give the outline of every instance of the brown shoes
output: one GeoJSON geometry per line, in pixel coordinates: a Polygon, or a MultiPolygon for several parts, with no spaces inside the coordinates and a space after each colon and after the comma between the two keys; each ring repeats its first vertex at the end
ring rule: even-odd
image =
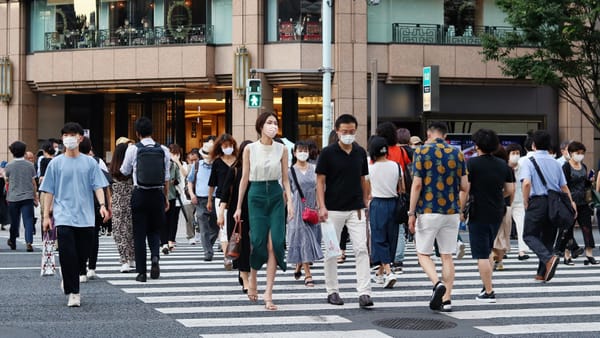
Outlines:
{"type": "Polygon", "coordinates": [[[555,273],[557,266],[559,262],[559,257],[555,255],[553,255],[548,261],[546,264],[546,272],[544,278],[545,281],[550,281],[553,277],[555,273]]]}
{"type": "Polygon", "coordinates": [[[27,243],[26,246],[26,251],[28,252],[32,252],[34,251],[33,247],[31,243],[27,243]]]}

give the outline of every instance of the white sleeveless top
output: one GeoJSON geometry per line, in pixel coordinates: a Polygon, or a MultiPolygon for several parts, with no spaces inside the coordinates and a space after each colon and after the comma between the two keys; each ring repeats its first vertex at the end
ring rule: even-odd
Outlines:
{"type": "Polygon", "coordinates": [[[281,166],[281,161],[285,147],[285,146],[280,143],[273,141],[272,145],[265,145],[257,141],[248,145],[250,152],[250,164],[249,181],[272,181],[281,179],[281,175],[282,171],[281,166]]]}

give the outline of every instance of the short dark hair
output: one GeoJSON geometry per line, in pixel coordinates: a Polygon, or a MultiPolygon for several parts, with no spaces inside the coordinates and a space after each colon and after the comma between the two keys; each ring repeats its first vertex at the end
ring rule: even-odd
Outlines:
{"type": "Polygon", "coordinates": [[[498,149],[499,145],[499,139],[495,131],[488,129],[483,128],[478,130],[472,135],[472,139],[476,145],[483,153],[488,154],[492,153],[498,149]]]}
{"type": "Polygon", "coordinates": [[[569,143],[568,148],[568,152],[571,153],[579,151],[586,151],[586,148],[584,144],[580,142],[576,141],[573,141],[569,143]]]}
{"type": "Polygon", "coordinates": [[[83,135],[84,131],[82,127],[79,123],[73,122],[67,122],[63,127],[61,130],[61,135],[68,134],[76,134],[83,135]]]}
{"type": "Polygon", "coordinates": [[[527,136],[523,144],[523,146],[526,152],[532,151],[533,137],[533,131],[528,131],[527,134],[527,136]]]}
{"type": "Polygon", "coordinates": [[[335,124],[335,130],[337,131],[339,128],[341,124],[348,124],[352,123],[355,124],[355,127],[358,127],[358,122],[356,118],[352,115],[348,114],[342,114],[336,119],[335,124]]]}
{"type": "Polygon", "coordinates": [[[411,134],[409,130],[405,128],[398,128],[396,132],[398,143],[403,144],[409,144],[410,140],[411,134]]]}
{"type": "Polygon", "coordinates": [[[26,144],[20,141],[14,141],[9,147],[9,149],[15,158],[19,158],[24,157],[26,150],[26,144]]]}
{"type": "Polygon", "coordinates": [[[41,149],[50,155],[54,155],[55,154],[55,150],[53,144],[54,143],[49,140],[47,141],[46,141],[42,144],[41,149]]]}
{"type": "Polygon", "coordinates": [[[431,122],[428,127],[428,130],[432,131],[436,131],[442,134],[442,135],[446,135],[448,132],[448,128],[446,123],[445,122],[437,121],[433,121],[435,122],[431,122]]]}
{"type": "Polygon", "coordinates": [[[263,112],[258,116],[256,120],[255,127],[256,132],[260,135],[263,127],[269,117],[272,116],[277,120],[277,115],[273,112],[263,112]]]}
{"type": "Polygon", "coordinates": [[[526,155],[524,153],[523,147],[521,147],[521,145],[517,143],[512,143],[506,146],[506,150],[509,154],[514,151],[519,151],[520,156],[526,155]]]}
{"type": "Polygon", "coordinates": [[[79,144],[79,152],[84,154],[88,154],[90,153],[92,149],[92,145],[91,140],[87,137],[83,137],[82,141],[79,144]]]}
{"type": "Polygon", "coordinates": [[[536,150],[546,150],[546,151],[550,150],[550,149],[552,145],[552,139],[549,133],[545,130],[538,130],[533,133],[532,138],[534,146],[535,144],[536,150]]]}
{"type": "Polygon", "coordinates": [[[383,137],[379,136],[374,136],[369,139],[368,146],[369,155],[373,161],[383,156],[387,156],[388,152],[389,145],[387,140],[383,137]]]}
{"type": "Polygon", "coordinates": [[[381,137],[385,138],[386,141],[388,146],[396,145],[398,142],[396,131],[396,126],[391,122],[384,122],[380,124],[379,124],[376,129],[376,134],[381,137]]]}
{"type": "Polygon", "coordinates": [[[142,116],[135,121],[135,129],[139,136],[143,138],[143,137],[147,137],[152,135],[153,129],[152,122],[148,117],[144,116],[142,116]]]}

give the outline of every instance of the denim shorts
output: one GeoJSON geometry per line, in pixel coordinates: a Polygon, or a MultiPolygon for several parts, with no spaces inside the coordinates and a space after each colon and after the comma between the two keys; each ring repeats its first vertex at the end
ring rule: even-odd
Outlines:
{"type": "Polygon", "coordinates": [[[492,250],[495,239],[499,230],[500,224],[493,224],[473,222],[469,222],[468,226],[469,230],[469,235],[472,257],[474,259],[488,259],[492,250]]]}

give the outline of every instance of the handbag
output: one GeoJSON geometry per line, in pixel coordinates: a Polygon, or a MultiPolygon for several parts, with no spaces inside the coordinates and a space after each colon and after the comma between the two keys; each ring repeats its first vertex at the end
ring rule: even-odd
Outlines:
{"type": "MultiPolygon", "coordinates": [[[[394,210],[394,220],[396,224],[408,224],[408,215],[409,201],[408,194],[404,193],[399,193],[396,199],[396,204],[394,210]]],[[[402,169],[398,163],[399,174],[399,178],[402,179],[402,169]]]]}
{"type": "Polygon", "coordinates": [[[242,228],[241,230],[242,224],[241,226],[242,220],[236,222],[232,233],[227,246],[226,253],[226,257],[232,260],[236,260],[240,256],[241,248],[241,234],[242,228]]]}
{"type": "Polygon", "coordinates": [[[40,276],[53,276],[56,271],[56,265],[54,249],[55,245],[56,237],[56,228],[52,227],[49,231],[45,232],[43,239],[43,243],[41,263],[41,269],[40,276]]]}
{"type": "Polygon", "coordinates": [[[568,194],[562,191],[558,191],[547,188],[547,183],[537,163],[533,157],[529,157],[534,166],[543,184],[547,189],[548,193],[548,216],[552,224],[559,229],[566,229],[570,227],[574,224],[575,216],[575,211],[572,206],[571,201],[568,194]]]}
{"type": "Polygon", "coordinates": [[[294,167],[292,167],[291,170],[292,176],[301,198],[301,200],[304,206],[302,213],[302,218],[305,223],[312,225],[319,223],[319,218],[318,211],[307,206],[306,205],[306,200],[298,182],[294,167]]]}

